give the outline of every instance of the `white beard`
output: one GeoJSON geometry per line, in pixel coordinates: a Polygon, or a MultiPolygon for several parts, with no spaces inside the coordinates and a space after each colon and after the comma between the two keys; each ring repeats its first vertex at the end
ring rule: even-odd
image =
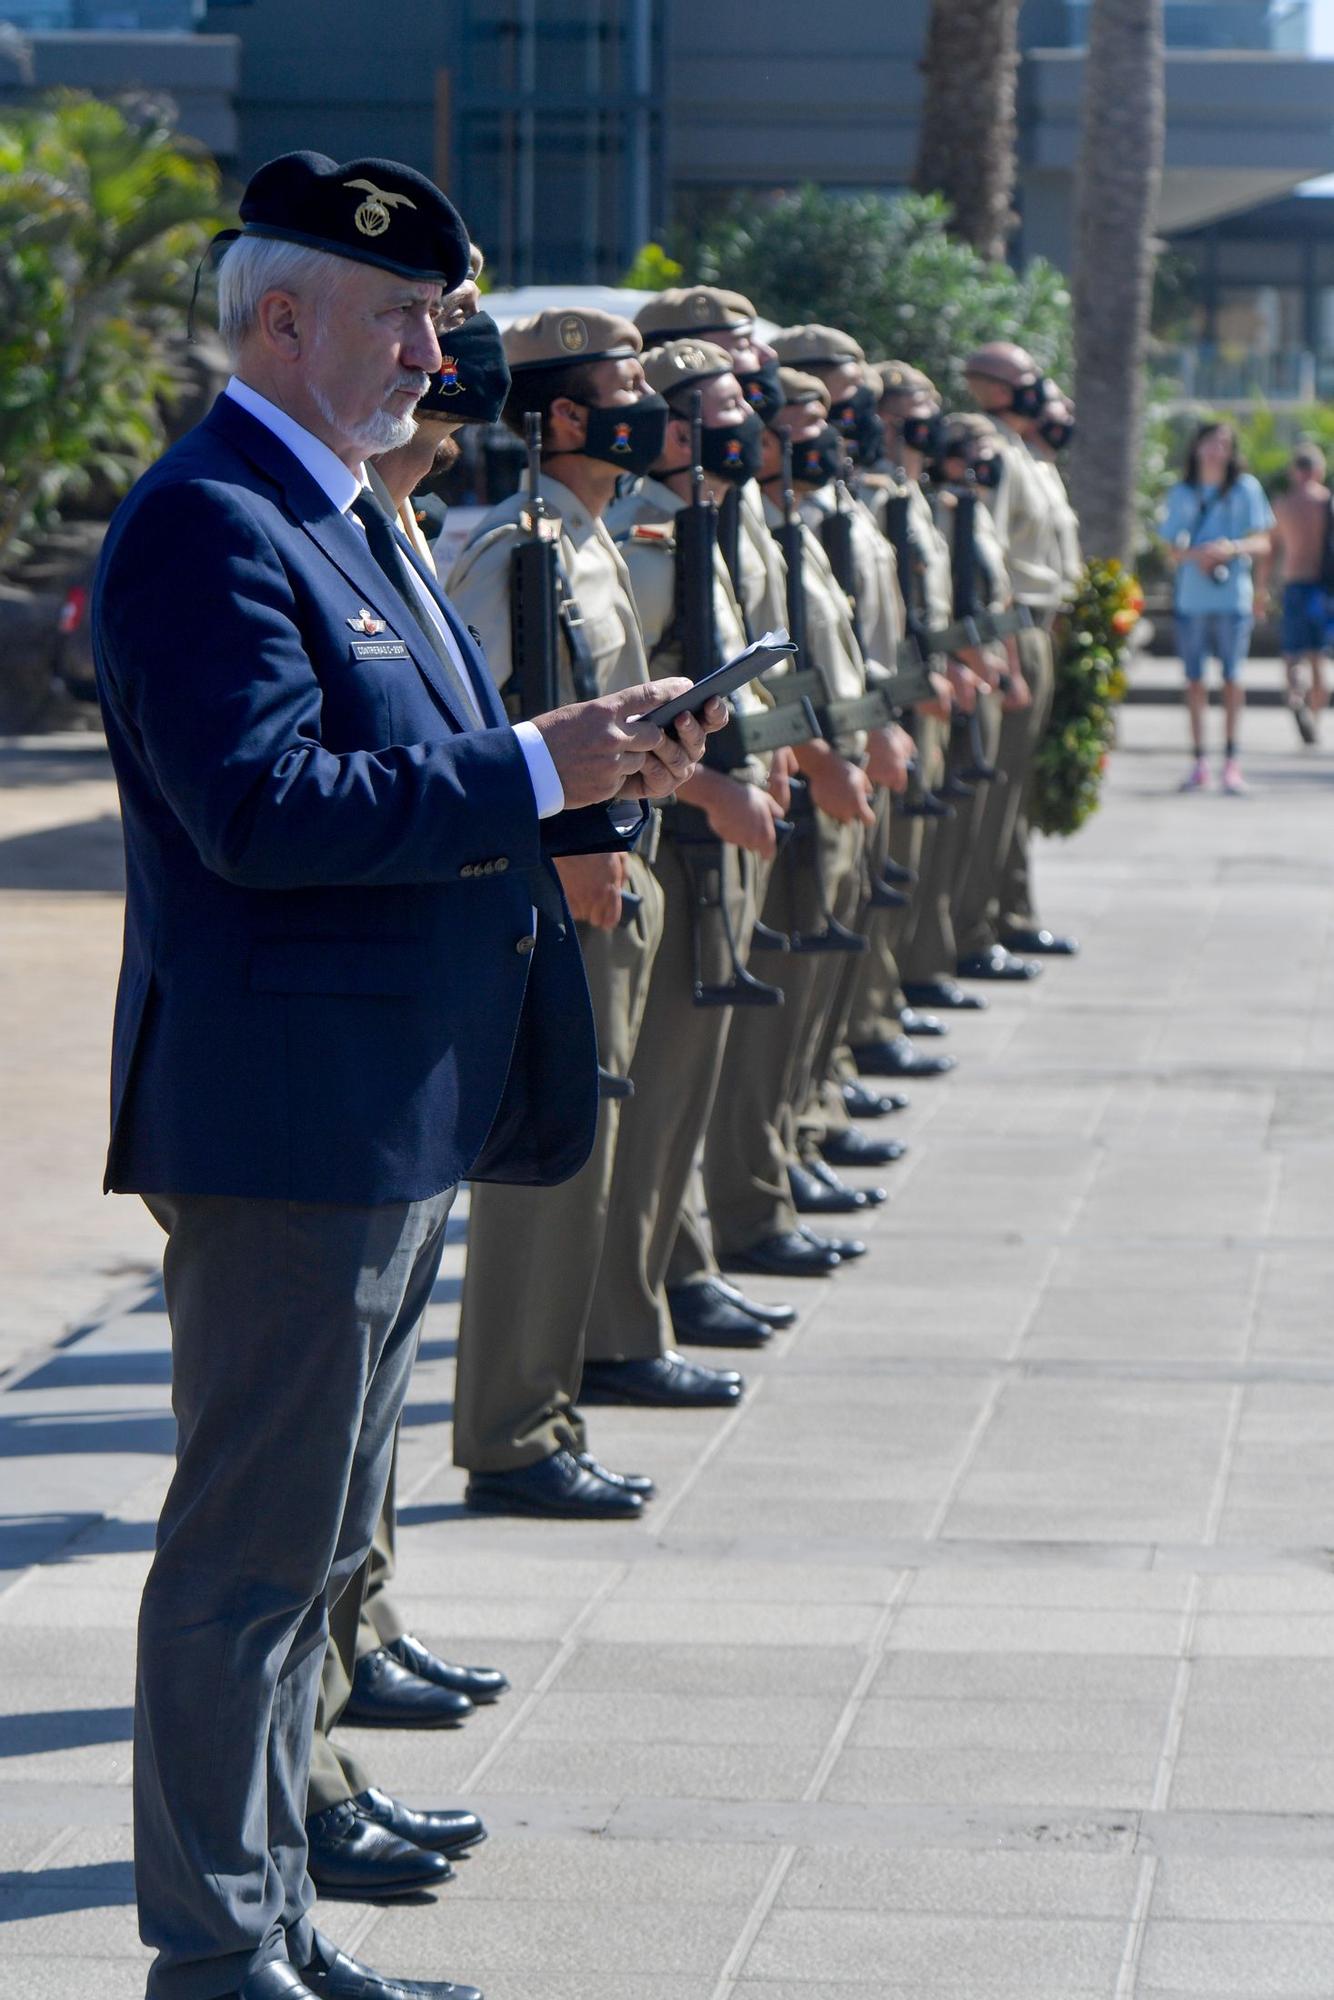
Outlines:
{"type": "Polygon", "coordinates": [[[405,445],[415,436],[417,428],[416,415],[411,411],[398,416],[383,408],[358,424],[351,424],[319,387],[311,383],[308,390],[324,421],[353,447],[367,455],[377,454],[405,445]]]}

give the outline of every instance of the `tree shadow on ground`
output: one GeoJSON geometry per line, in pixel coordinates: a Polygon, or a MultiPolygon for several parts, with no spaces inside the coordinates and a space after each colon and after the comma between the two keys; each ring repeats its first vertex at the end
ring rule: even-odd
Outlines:
{"type": "Polygon", "coordinates": [[[71,1708],[44,1710],[0,1716],[0,1759],[61,1751],[101,1744],[129,1741],[132,1733],[133,1711],[130,1706],[105,1708],[71,1708]]]}
{"type": "Polygon", "coordinates": [[[125,881],[121,826],[118,815],[104,814],[82,822],[19,834],[0,840],[0,889],[43,892],[62,891],[91,891],[105,893],[123,893],[125,881]]]}

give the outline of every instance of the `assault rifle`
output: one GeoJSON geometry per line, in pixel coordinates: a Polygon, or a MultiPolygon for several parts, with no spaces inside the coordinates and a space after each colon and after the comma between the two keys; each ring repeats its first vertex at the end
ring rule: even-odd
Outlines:
{"type": "MultiPolygon", "coordinates": [[[[504,701],[513,721],[527,719],[560,707],[559,638],[565,636],[577,699],[588,700],[597,694],[596,674],[578,610],[559,561],[560,520],[541,495],[541,416],[534,411],[525,419],[526,488],[520,522],[523,533],[511,556],[510,581],[511,670],[504,701]]],[[[608,1071],[598,1063],[599,1096],[618,1099],[633,1096],[633,1080],[608,1071]]],[[[628,927],[641,907],[642,897],[622,889],[619,928],[628,927]]],[[[540,869],[533,871],[535,896],[550,888],[549,877],[540,869]]]]}
{"type": "MultiPolygon", "coordinates": [[[[692,892],[692,998],[697,1007],[777,1006],[785,999],[781,989],[757,980],[742,961],[725,887],[729,851],[710,826],[705,813],[679,801],[668,810],[665,826],[677,846],[692,892]],[[704,917],[716,912],[731,969],[730,979],[712,983],[704,978],[704,917]]],[[[691,396],[690,501],[676,516],[674,549],[676,621],[684,673],[695,682],[721,665],[716,617],[716,509],[704,492],[702,457],[702,397],[697,390],[691,396]]],[[[731,770],[746,757],[737,732],[722,767],[731,770]]],[[[741,719],[734,714],[722,736],[729,735],[741,719]]]]}
{"type": "MultiPolygon", "coordinates": [[[[951,553],[953,608],[955,620],[964,624],[975,634],[970,646],[979,646],[984,642],[979,613],[977,582],[979,561],[976,538],[977,489],[971,485],[954,489],[955,499],[951,553]]],[[[999,773],[986,757],[981,730],[980,702],[985,698],[979,689],[972,709],[966,717],[970,761],[960,772],[965,787],[994,781],[999,773]]],[[[983,610],[982,617],[991,633],[990,614],[983,610]]]]}
{"type": "MultiPolygon", "coordinates": [[[[930,656],[941,649],[939,641],[948,635],[929,633],[926,620],[924,569],[911,529],[909,491],[903,482],[888,495],[883,529],[894,550],[897,574],[905,610],[906,646],[911,664],[918,674],[927,674],[930,656]]],[[[909,817],[937,818],[951,816],[953,808],[927,786],[921,774],[920,756],[912,762],[908,791],[900,810],[909,817]]],[[[905,702],[901,718],[905,727],[917,738],[916,722],[905,702]]]]}

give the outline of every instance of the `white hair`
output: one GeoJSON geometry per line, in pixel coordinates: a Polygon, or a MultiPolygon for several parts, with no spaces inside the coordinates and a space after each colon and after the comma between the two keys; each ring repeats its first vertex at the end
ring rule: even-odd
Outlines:
{"type": "Polygon", "coordinates": [[[218,329],[232,361],[238,358],[241,347],[257,325],[259,306],[265,295],[276,290],[291,291],[316,304],[318,325],[348,262],[331,253],[279,239],[243,235],[228,247],[219,266],[217,286],[218,329]]]}

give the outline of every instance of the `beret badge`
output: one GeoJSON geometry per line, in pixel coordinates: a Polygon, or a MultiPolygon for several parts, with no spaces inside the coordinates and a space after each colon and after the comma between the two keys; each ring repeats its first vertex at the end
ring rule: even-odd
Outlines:
{"type": "Polygon", "coordinates": [[[588,345],[588,334],[582,319],[575,315],[568,315],[560,323],[558,335],[562,348],[567,352],[573,354],[581,351],[588,345]]]}
{"type": "Polygon", "coordinates": [[[353,218],[355,226],[362,235],[377,237],[387,232],[391,222],[391,209],[400,205],[415,210],[416,204],[403,194],[380,189],[369,180],[362,178],[343,183],[346,187],[365,194],[367,198],[358,207],[353,218]]]}

